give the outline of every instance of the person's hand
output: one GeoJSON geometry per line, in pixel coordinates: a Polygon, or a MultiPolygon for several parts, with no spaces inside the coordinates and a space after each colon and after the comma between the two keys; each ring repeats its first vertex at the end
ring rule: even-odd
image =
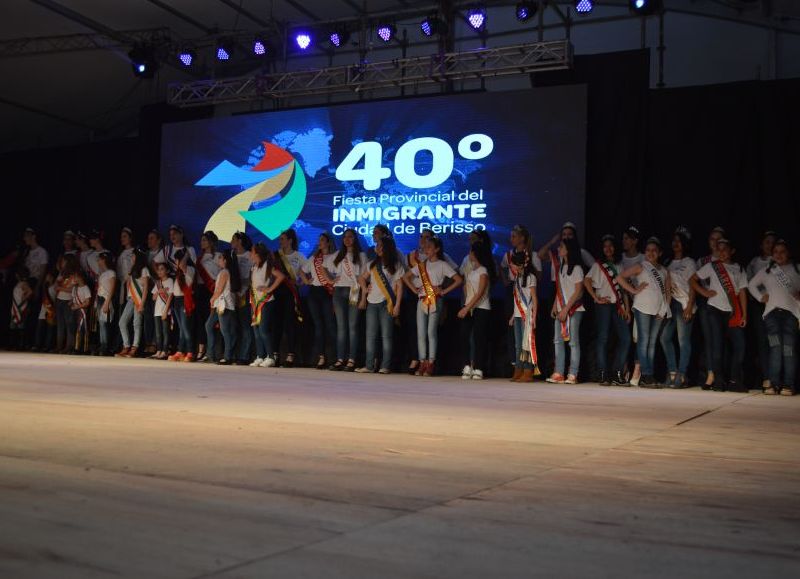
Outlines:
{"type": "Polygon", "coordinates": [[[434,293],[435,295],[440,297],[444,295],[442,291],[442,290],[441,286],[435,286],[433,287],[434,293]]]}
{"type": "Polygon", "coordinates": [[[769,300],[769,295],[768,293],[764,293],[761,298],[760,302],[764,304],[767,304],[769,300]]]}
{"type": "Polygon", "coordinates": [[[510,327],[512,327],[514,323],[514,318],[513,316],[509,318],[508,325],[510,327]]]}
{"type": "Polygon", "coordinates": [[[161,314],[161,319],[163,320],[167,320],[168,318],[168,311],[167,313],[166,311],[161,314]]]}
{"type": "Polygon", "coordinates": [[[367,308],[367,303],[365,298],[361,298],[358,304],[358,309],[362,310],[366,310],[367,308]]]}
{"type": "Polygon", "coordinates": [[[739,327],[744,328],[747,326],[747,318],[745,317],[743,317],[741,322],[740,323],[739,327]]]}
{"type": "Polygon", "coordinates": [[[392,312],[392,316],[395,318],[399,317],[401,309],[400,308],[400,304],[396,303],[393,308],[392,312]]]}
{"type": "Polygon", "coordinates": [[[626,308],[623,309],[622,316],[626,323],[630,323],[631,319],[631,313],[630,309],[626,307],[626,308]]]}
{"type": "Polygon", "coordinates": [[[551,309],[551,316],[554,320],[555,319],[559,316],[558,315],[557,303],[554,303],[551,309]]]}
{"type": "Polygon", "coordinates": [[[648,282],[644,282],[640,284],[635,288],[634,289],[634,295],[637,295],[643,291],[648,287],[648,282]]]}
{"type": "Polygon", "coordinates": [[[685,322],[690,322],[692,319],[694,314],[693,313],[691,308],[687,308],[683,311],[682,315],[685,322]]]}
{"type": "Polygon", "coordinates": [[[210,298],[209,304],[212,309],[213,309],[214,305],[214,301],[216,301],[212,298],[211,300],[210,298]]]}
{"type": "Polygon", "coordinates": [[[558,313],[558,319],[563,322],[565,322],[568,318],[568,311],[565,307],[565,309],[558,313]]]}
{"type": "Polygon", "coordinates": [[[596,296],[594,300],[596,304],[607,304],[611,303],[611,302],[610,298],[606,297],[598,297],[596,296]]]}
{"type": "Polygon", "coordinates": [[[716,296],[717,294],[718,293],[714,290],[706,290],[705,295],[706,298],[710,299],[716,296]]]}
{"type": "Polygon", "coordinates": [[[462,319],[466,317],[469,313],[469,309],[465,306],[460,309],[457,315],[458,318],[462,319]]]}

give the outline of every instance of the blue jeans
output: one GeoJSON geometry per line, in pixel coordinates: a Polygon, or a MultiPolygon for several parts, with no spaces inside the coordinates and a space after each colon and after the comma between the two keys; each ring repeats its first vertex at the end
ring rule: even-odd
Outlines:
{"type": "MultiPolygon", "coordinates": [[[[570,334],[569,346],[570,348],[570,361],[568,374],[577,376],[579,371],[580,359],[581,354],[580,345],[580,326],[584,312],[576,311],[570,318],[569,324],[570,334]]],[[[559,319],[554,319],[554,328],[555,362],[554,372],[563,375],[566,365],[566,344],[561,333],[561,325],[559,319]]]]}
{"type": "MultiPolygon", "coordinates": [[[[119,320],[119,327],[122,337],[123,347],[127,348],[133,346],[138,348],[141,344],[141,338],[143,326],[143,313],[137,310],[132,300],[128,299],[125,305],[119,320]],[[134,332],[133,337],[133,342],[131,342],[130,328],[131,318],[133,321],[134,332]]],[[[101,342],[103,342],[103,338],[101,334],[101,342]]]]}
{"type": "Polygon", "coordinates": [[[744,328],[732,328],[727,325],[732,314],[721,310],[709,305],[708,310],[712,339],[711,345],[712,355],[712,364],[711,368],[714,373],[716,384],[722,384],[726,357],[726,336],[730,342],[730,348],[727,358],[729,362],[730,371],[728,375],[729,380],[743,386],[743,373],[742,368],[745,352],[745,335],[744,328]]]}
{"type": "Polygon", "coordinates": [[[659,330],[663,320],[654,315],[650,315],[634,309],[634,314],[637,325],[638,338],[637,339],[637,349],[642,376],[654,376],[654,365],[655,351],[659,330]]]}
{"type": "Polygon", "coordinates": [[[521,361],[522,349],[522,343],[524,336],[524,323],[521,317],[514,317],[513,329],[515,352],[515,357],[513,362],[516,369],[533,369],[533,365],[531,361],[521,361]]]}
{"type": "Polygon", "coordinates": [[[382,339],[382,352],[381,369],[390,369],[392,358],[393,334],[393,318],[389,313],[385,302],[377,304],[368,303],[366,313],[366,355],[365,366],[370,370],[374,370],[374,364],[376,353],[375,345],[380,331],[380,335],[382,339]]]}
{"type": "Polygon", "coordinates": [[[442,298],[437,298],[435,312],[428,313],[428,307],[423,305],[422,300],[418,300],[417,309],[417,342],[419,359],[434,361],[436,360],[438,342],[438,322],[441,311],[444,306],[442,298]]]}
{"type": "Polygon", "coordinates": [[[169,321],[159,316],[153,316],[153,323],[155,339],[155,343],[157,351],[166,352],[169,347],[169,321]]]}
{"type": "Polygon", "coordinates": [[[151,295],[149,292],[144,303],[144,321],[143,325],[144,335],[144,341],[147,346],[154,344],[156,340],[155,326],[158,321],[155,319],[154,310],[155,303],[151,295]]]}
{"type": "Polygon", "coordinates": [[[617,338],[617,350],[613,365],[611,370],[622,372],[627,359],[630,348],[631,336],[627,323],[618,313],[615,304],[595,304],[595,316],[597,328],[596,349],[596,366],[598,371],[605,372],[608,367],[607,363],[608,355],[608,341],[612,324],[617,338]]]}
{"type": "Polygon", "coordinates": [[[665,321],[660,338],[660,342],[666,358],[668,373],[679,373],[685,376],[688,370],[692,351],[691,336],[693,320],[686,322],[683,317],[684,309],[678,301],[673,299],[671,303],[672,318],[665,321]],[[674,336],[677,330],[679,353],[679,362],[676,356],[674,342],[674,336]]]}
{"type": "Polygon", "coordinates": [[[755,301],[752,297],[749,299],[748,318],[748,323],[752,323],[754,327],[759,361],[759,370],[763,380],[769,378],[770,355],[766,322],[764,318],[765,304],[755,301]]]}
{"type": "Polygon", "coordinates": [[[309,291],[308,302],[310,312],[314,325],[314,350],[317,355],[327,355],[328,346],[335,331],[335,322],[332,302],[332,298],[322,286],[312,286],[309,291]]]}
{"type": "Polygon", "coordinates": [[[249,361],[251,358],[251,351],[253,343],[254,332],[251,324],[252,318],[252,312],[249,303],[244,306],[237,307],[235,313],[237,318],[235,322],[238,326],[238,359],[244,361],[249,361]]]}
{"type": "Polygon", "coordinates": [[[333,304],[336,319],[337,333],[337,359],[342,360],[355,359],[358,352],[358,323],[360,315],[360,311],[357,306],[349,303],[349,287],[337,287],[334,289],[333,304]]]}
{"type": "Polygon", "coordinates": [[[56,349],[60,351],[64,349],[72,349],[74,342],[74,328],[72,328],[72,311],[70,308],[70,301],[66,300],[56,299],[56,349]]]}
{"type": "MultiPolygon", "coordinates": [[[[105,302],[105,298],[98,295],[96,302],[95,311],[98,322],[99,348],[103,352],[107,352],[109,349],[109,331],[110,321],[104,321],[101,319],[102,313],[102,308],[105,302]]],[[[109,309],[109,313],[108,316],[109,320],[113,320],[114,312],[113,304],[109,309]]]]}
{"type": "Polygon", "coordinates": [[[276,305],[275,299],[264,304],[261,315],[261,321],[259,325],[254,327],[256,354],[257,358],[264,359],[273,355],[272,342],[272,318],[274,309],[276,305]]]}
{"type": "Polygon", "coordinates": [[[206,322],[205,327],[207,338],[207,355],[213,359],[215,355],[216,337],[214,326],[218,321],[224,342],[224,359],[229,361],[233,360],[237,338],[236,323],[237,325],[237,313],[233,310],[226,309],[221,315],[214,307],[206,322]]]}
{"type": "Polygon", "coordinates": [[[784,309],[775,309],[764,319],[769,345],[769,363],[768,377],[773,388],[788,387],[794,389],[795,385],[796,369],[795,348],[798,329],[798,322],[794,315],[784,309]]]}
{"type": "Polygon", "coordinates": [[[186,353],[193,353],[194,347],[192,332],[192,316],[187,315],[184,308],[184,296],[175,296],[173,302],[173,312],[179,328],[179,337],[178,341],[177,352],[186,353]]]}
{"type": "Polygon", "coordinates": [[[712,371],[713,365],[713,352],[712,341],[713,341],[711,325],[711,316],[709,312],[712,306],[708,306],[707,302],[698,300],[698,316],[700,324],[703,341],[703,359],[706,372],[712,371]]]}

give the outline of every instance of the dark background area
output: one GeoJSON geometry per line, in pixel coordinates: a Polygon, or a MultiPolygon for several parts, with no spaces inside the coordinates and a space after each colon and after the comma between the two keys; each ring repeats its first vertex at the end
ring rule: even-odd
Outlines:
{"type": "MultiPolygon", "coordinates": [[[[532,86],[584,83],[588,88],[588,127],[586,195],[586,229],[580,241],[595,254],[600,236],[608,231],[619,235],[630,224],[638,225],[645,236],[656,234],[666,241],[677,224],[687,225],[695,236],[695,257],[705,253],[705,236],[712,226],[723,225],[740,248],[737,257],[743,264],[757,252],[759,237],[766,228],[779,230],[796,249],[800,212],[800,79],[750,82],[672,89],[648,89],[649,62],[646,50],[576,57],[574,70],[535,75],[532,86]]],[[[66,148],[25,151],[0,156],[6,205],[0,229],[0,253],[5,254],[19,241],[23,228],[30,225],[41,232],[42,243],[55,254],[64,227],[102,227],[114,241],[121,226],[129,225],[141,236],[157,223],[160,130],[163,123],[210,116],[210,108],[178,110],[160,104],[142,110],[140,137],[66,148]]],[[[534,232],[538,243],[556,233],[561,223],[553,223],[550,232],[534,232]]],[[[453,348],[445,347],[449,366],[456,368],[461,362],[453,357],[453,348]]],[[[542,358],[549,358],[552,348],[541,338],[542,358]]],[[[446,326],[445,335],[454,330],[452,318],[446,326]]],[[[494,331],[503,332],[501,315],[494,331]]],[[[504,340],[494,340],[499,354],[504,340]]]]}

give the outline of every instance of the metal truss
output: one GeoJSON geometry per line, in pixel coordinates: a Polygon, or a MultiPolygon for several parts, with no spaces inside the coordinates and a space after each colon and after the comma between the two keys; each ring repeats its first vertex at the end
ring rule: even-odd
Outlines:
{"type": "Polygon", "coordinates": [[[42,55],[93,50],[120,49],[129,49],[135,43],[158,45],[171,42],[171,36],[168,28],[159,28],[119,31],[119,37],[115,39],[104,33],[91,33],[41,37],[35,37],[0,40],[0,59],[5,58],[42,55]],[[121,42],[120,38],[124,38],[125,42],[121,42]]]}
{"type": "Polygon", "coordinates": [[[357,93],[370,90],[441,83],[451,81],[528,74],[532,72],[570,68],[572,64],[572,47],[568,40],[560,40],[436,55],[304,71],[298,71],[215,80],[196,81],[170,84],[168,91],[168,103],[182,107],[250,101],[265,99],[282,99],[299,96],[344,93],[357,93]]]}

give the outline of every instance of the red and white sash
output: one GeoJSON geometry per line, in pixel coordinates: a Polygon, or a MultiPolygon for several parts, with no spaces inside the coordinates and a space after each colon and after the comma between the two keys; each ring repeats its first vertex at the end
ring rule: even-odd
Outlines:
{"type": "Polygon", "coordinates": [[[213,294],[215,290],[215,281],[203,264],[203,255],[201,258],[197,260],[196,267],[197,265],[197,270],[202,280],[204,285],[209,292],[213,294]]]}
{"type": "MultiPolygon", "coordinates": [[[[558,304],[558,312],[563,311],[568,301],[560,278],[561,274],[561,270],[554,252],[551,252],[551,259],[555,268],[556,299],[558,304]]],[[[570,328],[571,317],[581,305],[580,301],[577,301],[568,312],[566,320],[560,320],[561,334],[564,341],[569,341],[571,337],[570,328]]]]}
{"type": "Polygon", "coordinates": [[[624,303],[622,290],[619,284],[615,281],[618,273],[614,264],[610,262],[605,261],[599,264],[599,269],[604,275],[609,284],[613,290],[616,298],[616,308],[617,312],[621,317],[624,313],[624,303]]]}
{"type": "Polygon", "coordinates": [[[524,332],[522,344],[522,350],[520,358],[523,362],[530,361],[535,367],[538,374],[538,356],[536,346],[536,341],[533,314],[530,310],[532,300],[530,296],[529,289],[524,287],[522,281],[522,276],[514,277],[513,294],[515,306],[524,324],[524,332]]]}
{"type": "Polygon", "coordinates": [[[323,254],[317,254],[313,259],[313,265],[317,278],[321,285],[329,295],[333,295],[334,291],[334,287],[329,278],[325,273],[323,265],[324,259],[323,254]]]}
{"type": "Polygon", "coordinates": [[[732,314],[728,323],[729,327],[740,327],[743,320],[743,311],[737,293],[736,289],[730,276],[726,268],[722,262],[718,260],[713,260],[711,265],[726,296],[732,308],[732,314]]]}

